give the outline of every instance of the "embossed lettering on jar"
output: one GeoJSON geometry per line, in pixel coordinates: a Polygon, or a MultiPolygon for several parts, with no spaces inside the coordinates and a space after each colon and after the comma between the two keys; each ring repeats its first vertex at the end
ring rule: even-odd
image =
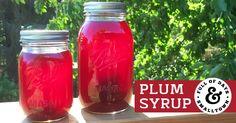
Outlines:
{"type": "Polygon", "coordinates": [[[80,30],[78,38],[78,44],[79,50],[78,50],[79,86],[79,96],[80,100],[86,111],[97,113],[116,113],[124,110],[129,106],[129,102],[132,94],[132,85],[131,87],[133,76],[133,41],[132,34],[127,22],[125,21],[125,17],[126,13],[124,4],[119,2],[89,2],[84,4],[84,9],[86,17],[85,21],[83,25],[80,30]]]}
{"type": "Polygon", "coordinates": [[[62,118],[66,116],[72,104],[73,95],[72,84],[72,58],[70,52],[68,48],[68,31],[30,30],[32,31],[21,31],[21,40],[22,50],[19,57],[19,62],[18,66],[19,74],[19,85],[20,99],[20,103],[25,113],[31,120],[38,121],[57,120],[62,118]]]}

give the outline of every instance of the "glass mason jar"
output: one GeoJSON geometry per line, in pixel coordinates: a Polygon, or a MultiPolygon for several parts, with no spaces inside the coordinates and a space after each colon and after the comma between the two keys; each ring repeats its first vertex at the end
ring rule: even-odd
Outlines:
{"type": "Polygon", "coordinates": [[[86,17],[84,24],[82,26],[78,35],[78,67],[79,77],[78,81],[79,85],[79,95],[80,101],[84,107],[85,110],[90,112],[102,114],[115,113],[123,111],[128,108],[132,93],[133,67],[133,40],[131,31],[125,19],[126,12],[125,11],[125,5],[120,2],[88,2],[84,4],[84,10],[86,17]]]}
{"type": "Polygon", "coordinates": [[[19,80],[19,90],[20,98],[19,100],[24,112],[31,120],[38,121],[57,120],[62,118],[66,116],[72,104],[73,95],[72,84],[72,57],[68,47],[69,35],[68,31],[42,30],[26,30],[20,32],[21,37],[20,40],[22,46],[22,50],[19,56],[18,62],[19,80]]]}

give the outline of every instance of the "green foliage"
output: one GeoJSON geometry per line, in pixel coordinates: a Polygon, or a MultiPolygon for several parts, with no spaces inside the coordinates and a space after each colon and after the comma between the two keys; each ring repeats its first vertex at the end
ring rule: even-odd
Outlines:
{"type": "MultiPolygon", "coordinates": [[[[134,66],[135,70],[135,79],[204,79],[208,77],[218,77],[222,79],[236,79],[236,73],[234,69],[236,66],[236,53],[235,49],[236,35],[236,0],[152,0],[120,0],[126,3],[128,15],[127,16],[127,20],[133,32],[133,36],[135,40],[135,62],[134,66]]],[[[70,30],[71,36],[71,41],[70,46],[75,60],[76,62],[76,40],[77,34],[84,20],[83,9],[83,4],[86,0],[64,0],[63,2],[59,2],[56,0],[36,0],[35,8],[37,13],[42,14],[47,12],[48,7],[55,9],[56,16],[49,21],[48,28],[51,29],[66,29],[70,30]]],[[[102,1],[112,1],[110,0],[99,0],[102,1]]]]}
{"type": "Polygon", "coordinates": [[[16,0],[14,1],[18,4],[25,4],[25,0],[16,0]]]}
{"type": "Polygon", "coordinates": [[[10,80],[10,79],[6,73],[2,73],[4,74],[0,77],[0,102],[9,101],[14,101],[18,100],[18,86],[14,81],[10,80]]]}
{"type": "Polygon", "coordinates": [[[164,1],[158,0],[153,0],[144,2],[145,4],[138,3],[137,1],[132,1],[133,3],[128,4],[132,6],[128,9],[128,19],[133,30],[135,39],[135,51],[136,55],[135,66],[135,78],[138,79],[204,79],[208,77],[218,77],[224,79],[235,79],[236,75],[233,70],[235,63],[235,43],[236,35],[234,34],[236,27],[236,20],[234,19],[236,15],[235,8],[236,1],[212,0],[213,1],[201,0],[168,0],[164,1]],[[135,9],[138,5],[139,9],[135,9]]]}
{"type": "Polygon", "coordinates": [[[48,25],[47,28],[52,29],[66,29],[70,31],[70,41],[71,41],[70,45],[70,49],[72,53],[74,61],[77,61],[77,43],[76,43],[78,31],[82,24],[84,19],[83,8],[83,1],[73,0],[64,0],[66,1],[57,3],[57,6],[55,6],[55,10],[56,16],[50,20],[48,25]]]}

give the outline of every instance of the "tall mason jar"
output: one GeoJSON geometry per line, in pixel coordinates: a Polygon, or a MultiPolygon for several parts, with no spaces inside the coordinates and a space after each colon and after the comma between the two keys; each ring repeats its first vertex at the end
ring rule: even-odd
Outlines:
{"type": "Polygon", "coordinates": [[[131,98],[132,92],[133,68],[133,40],[131,31],[128,24],[125,19],[126,13],[124,4],[120,2],[88,2],[84,4],[84,11],[86,16],[84,24],[82,26],[78,35],[78,71],[79,95],[80,101],[84,107],[86,111],[100,114],[107,113],[115,113],[123,111],[129,106],[129,102],[131,98]]]}
{"type": "Polygon", "coordinates": [[[69,35],[69,31],[43,30],[27,30],[19,32],[21,36],[20,41],[22,46],[22,50],[19,56],[18,62],[19,80],[19,84],[20,104],[28,118],[35,121],[40,121],[57,120],[62,118],[66,116],[72,104],[73,95],[72,84],[72,57],[68,47],[69,35]]]}

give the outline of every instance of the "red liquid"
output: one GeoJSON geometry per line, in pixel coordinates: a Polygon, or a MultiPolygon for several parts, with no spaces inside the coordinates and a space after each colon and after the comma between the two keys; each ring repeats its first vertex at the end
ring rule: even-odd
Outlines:
{"type": "Polygon", "coordinates": [[[79,48],[79,97],[81,102],[84,106],[86,110],[93,112],[99,113],[103,113],[116,112],[127,108],[132,94],[132,87],[131,87],[133,76],[133,42],[132,35],[127,23],[124,21],[86,21],[80,31],[78,40],[79,48]]]}
{"type": "Polygon", "coordinates": [[[22,52],[19,58],[19,81],[20,99],[20,103],[24,111],[30,119],[38,121],[55,120],[63,117],[66,115],[72,104],[73,95],[72,84],[72,62],[71,55],[69,51],[59,52],[61,53],[49,54],[34,54],[22,52]]]}

